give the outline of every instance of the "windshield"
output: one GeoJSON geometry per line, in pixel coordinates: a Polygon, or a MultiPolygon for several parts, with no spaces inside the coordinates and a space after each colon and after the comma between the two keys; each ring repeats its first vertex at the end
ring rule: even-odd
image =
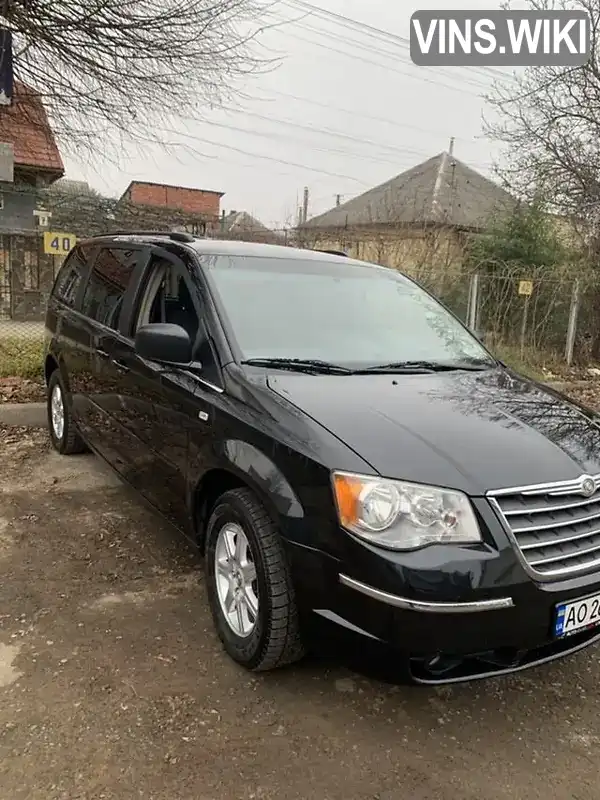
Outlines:
{"type": "Polygon", "coordinates": [[[210,259],[208,267],[219,294],[244,360],[259,358],[316,359],[354,368],[397,362],[421,360],[448,363],[483,361],[491,366],[495,363],[475,338],[439,304],[420,288],[396,271],[357,264],[310,259],[217,256],[210,259]]]}

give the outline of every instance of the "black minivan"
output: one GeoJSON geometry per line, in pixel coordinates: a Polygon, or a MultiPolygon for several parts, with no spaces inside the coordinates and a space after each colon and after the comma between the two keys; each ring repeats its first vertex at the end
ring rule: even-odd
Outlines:
{"type": "Polygon", "coordinates": [[[494,358],[461,322],[415,282],[394,270],[329,253],[269,245],[205,240],[181,233],[110,234],[80,241],[62,265],[48,303],[45,369],[50,437],[56,450],[65,455],[91,449],[199,546],[205,560],[207,589],[215,625],[228,655],[250,670],[267,670],[295,661],[326,632],[358,651],[373,647],[417,683],[442,683],[513,672],[580,650],[600,639],[600,429],[597,414],[514,372],[494,358]]]}

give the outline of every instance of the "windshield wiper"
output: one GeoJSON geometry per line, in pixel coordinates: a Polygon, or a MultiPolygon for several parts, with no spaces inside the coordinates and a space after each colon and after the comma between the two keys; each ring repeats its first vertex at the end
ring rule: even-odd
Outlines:
{"type": "Polygon", "coordinates": [[[395,373],[401,373],[405,372],[414,374],[439,372],[444,371],[464,370],[479,371],[491,368],[493,364],[487,361],[439,362],[427,360],[408,360],[406,361],[395,362],[379,365],[375,365],[355,371],[355,374],[382,373],[390,372],[395,373]]]}
{"type": "Polygon", "coordinates": [[[329,362],[316,359],[274,358],[252,358],[241,362],[242,364],[261,367],[272,367],[315,374],[353,374],[353,370],[329,362]]]}

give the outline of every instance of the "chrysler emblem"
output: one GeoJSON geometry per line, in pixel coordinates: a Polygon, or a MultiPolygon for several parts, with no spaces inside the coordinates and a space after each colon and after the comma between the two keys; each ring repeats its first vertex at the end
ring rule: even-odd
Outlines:
{"type": "Polygon", "coordinates": [[[586,476],[582,478],[580,486],[580,493],[586,497],[590,497],[594,493],[595,489],[595,481],[590,477],[586,476]]]}

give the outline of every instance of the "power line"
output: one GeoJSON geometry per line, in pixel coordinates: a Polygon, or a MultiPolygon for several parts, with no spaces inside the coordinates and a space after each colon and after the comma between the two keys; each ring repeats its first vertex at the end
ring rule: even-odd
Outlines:
{"type": "MultiPolygon", "coordinates": [[[[348,40],[334,35],[325,33],[317,29],[310,28],[309,26],[297,26],[303,27],[320,35],[326,35],[328,39],[328,43],[320,42],[288,32],[280,30],[279,32],[285,35],[292,36],[295,40],[304,42],[314,46],[322,48],[331,53],[336,53],[350,58],[355,61],[360,61],[371,66],[375,66],[413,80],[420,81],[444,88],[462,94],[467,94],[473,96],[480,96],[480,93],[471,92],[462,87],[456,86],[399,69],[365,57],[356,54],[356,52],[351,52],[332,47],[329,41],[332,39],[348,43],[348,40]]],[[[372,51],[361,44],[354,42],[359,49],[372,51]]],[[[475,84],[471,82],[474,86],[479,86],[483,89],[490,88],[484,84],[475,84]]],[[[394,60],[401,60],[391,54],[383,54],[388,56],[394,60]]],[[[470,82],[465,81],[468,85],[470,82]]]]}
{"type": "MultiPolygon", "coordinates": [[[[313,151],[340,155],[350,158],[367,160],[378,163],[386,163],[397,165],[397,159],[391,159],[376,154],[372,155],[327,147],[322,147],[305,139],[297,138],[266,131],[259,131],[240,127],[228,124],[211,121],[208,125],[233,131],[247,135],[272,140],[291,141],[309,148],[313,151]]],[[[359,139],[317,129],[312,129],[307,126],[298,125],[280,120],[271,120],[267,117],[249,112],[238,112],[234,110],[234,113],[241,113],[284,125],[288,124],[292,127],[297,127],[314,132],[320,135],[338,136],[346,139],[350,139],[354,142],[384,149],[386,146],[367,141],[363,142],[359,139]]],[[[403,156],[411,155],[422,157],[422,152],[409,148],[395,148],[390,147],[388,157],[392,152],[403,156]]]]}
{"type": "MultiPolygon", "coordinates": [[[[410,50],[410,40],[406,37],[392,33],[352,18],[346,16],[314,5],[304,0],[282,0],[284,5],[308,9],[310,13],[318,15],[334,20],[343,27],[357,29],[373,38],[390,40],[398,44],[405,49],[410,50]]],[[[509,77],[504,73],[491,67],[477,66],[468,69],[486,75],[497,78],[505,78],[509,77]]]]}
{"type": "MultiPolygon", "coordinates": [[[[314,167],[308,167],[304,164],[252,152],[234,146],[186,133],[184,133],[180,130],[173,130],[165,129],[165,132],[184,136],[194,141],[219,147],[253,157],[283,164],[311,172],[323,174],[332,177],[355,182],[365,186],[370,185],[353,176],[332,172],[314,167]]],[[[174,143],[170,146],[187,147],[193,152],[198,152],[184,143],[174,143]]],[[[235,130],[234,126],[230,126],[235,130]]]]}
{"type": "MultiPolygon", "coordinates": [[[[405,122],[398,122],[391,119],[368,114],[361,111],[359,115],[355,110],[346,109],[333,104],[319,101],[312,98],[308,98],[293,94],[270,89],[271,93],[280,97],[294,100],[328,110],[332,110],[352,116],[355,120],[358,117],[380,123],[387,124],[396,128],[404,128],[411,129],[420,133],[437,134],[437,132],[430,128],[425,128],[405,122]]],[[[457,135],[456,139],[467,144],[472,144],[471,140],[457,135]]],[[[269,117],[266,119],[273,119],[269,117]]]]}
{"type": "MultiPolygon", "coordinates": [[[[338,138],[381,150],[385,150],[390,154],[421,156],[426,155],[422,150],[406,147],[398,147],[356,137],[334,130],[306,125],[292,121],[274,118],[251,111],[226,107],[228,112],[259,119],[274,124],[305,130],[311,133],[338,138]]],[[[383,163],[397,164],[396,161],[381,157],[341,150],[324,149],[309,143],[314,149],[326,152],[338,153],[352,157],[365,158],[383,163]]],[[[276,138],[276,134],[271,134],[264,132],[251,130],[237,129],[251,135],[264,136],[276,138]]],[[[296,140],[305,145],[307,140],[296,140]]],[[[208,124],[219,126],[221,124],[212,122],[208,124]]]]}
{"type": "MultiPolygon", "coordinates": [[[[261,138],[286,141],[294,141],[317,152],[338,154],[355,159],[369,160],[378,163],[389,163],[397,168],[399,159],[389,157],[390,155],[403,157],[412,156],[425,160],[433,156],[430,152],[408,147],[399,147],[356,137],[339,131],[306,125],[297,122],[275,118],[254,112],[225,106],[225,111],[244,116],[260,119],[270,124],[286,126],[295,129],[304,130],[317,135],[337,138],[380,150],[387,151],[388,157],[381,155],[364,153],[321,146],[305,139],[289,137],[269,131],[259,131],[225,123],[213,121],[205,123],[213,127],[218,127],[261,138]]],[[[476,164],[472,164],[484,170],[490,168],[490,164],[476,164]]],[[[195,122],[190,117],[182,118],[189,122],[195,122]]]]}
{"type": "MultiPolygon", "coordinates": [[[[332,39],[342,43],[351,45],[369,54],[373,54],[374,50],[367,42],[361,41],[345,36],[340,36],[328,31],[310,26],[299,22],[290,20],[290,23],[294,26],[327,38],[328,41],[332,39]]],[[[375,51],[376,55],[410,66],[414,68],[413,62],[397,52],[392,52],[380,48],[375,51]]],[[[489,84],[474,80],[470,77],[463,77],[461,74],[460,78],[462,83],[475,88],[480,88],[485,89],[489,88],[489,84]]],[[[427,78],[423,75],[417,75],[413,73],[405,72],[401,72],[416,80],[422,80],[426,82],[448,86],[432,78],[427,78]]],[[[434,75],[438,74],[444,77],[448,76],[447,72],[443,73],[437,70],[430,69],[430,74],[434,75]]]]}

